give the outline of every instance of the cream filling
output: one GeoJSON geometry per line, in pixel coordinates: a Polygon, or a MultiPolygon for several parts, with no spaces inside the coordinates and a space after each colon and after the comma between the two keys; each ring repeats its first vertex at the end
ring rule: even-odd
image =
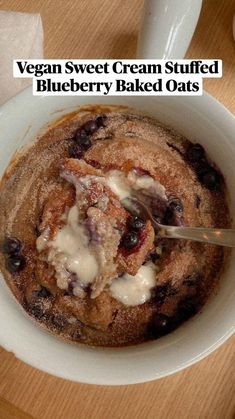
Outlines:
{"type": "Polygon", "coordinates": [[[130,196],[131,196],[131,185],[128,183],[127,178],[121,171],[117,170],[113,170],[106,173],[106,183],[115,195],[117,195],[120,200],[124,199],[130,196]]]}
{"type": "Polygon", "coordinates": [[[159,196],[164,199],[166,199],[165,189],[164,186],[150,176],[148,175],[139,175],[133,170],[129,172],[127,176],[122,172],[118,170],[113,170],[106,173],[106,182],[110,189],[117,195],[120,200],[130,197],[133,193],[133,191],[142,192],[148,191],[150,193],[154,196],[155,195],[159,196]]]}
{"type": "Polygon", "coordinates": [[[135,276],[132,276],[126,273],[121,277],[113,280],[110,286],[110,292],[113,297],[125,305],[130,306],[135,306],[140,305],[146,302],[151,296],[151,290],[156,284],[156,274],[157,268],[151,261],[145,265],[142,265],[135,276]]]}
{"type": "MultiPolygon", "coordinates": [[[[96,259],[89,245],[89,239],[86,233],[83,225],[79,223],[79,212],[77,207],[75,204],[69,211],[67,221],[67,223],[58,231],[53,240],[48,243],[49,249],[47,258],[49,263],[55,268],[58,288],[67,289],[69,281],[71,280],[71,272],[77,275],[80,285],[85,286],[93,282],[98,273],[99,267],[96,259]]],[[[41,247],[41,238],[37,243],[38,251],[41,247]]]]}

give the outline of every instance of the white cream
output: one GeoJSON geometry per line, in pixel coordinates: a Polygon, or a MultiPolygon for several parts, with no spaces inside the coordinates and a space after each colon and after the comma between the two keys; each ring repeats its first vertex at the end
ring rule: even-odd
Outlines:
{"type": "Polygon", "coordinates": [[[132,188],[137,191],[144,191],[145,190],[149,192],[154,196],[155,195],[159,196],[164,199],[166,199],[165,189],[163,185],[162,185],[156,180],[152,177],[148,175],[139,175],[134,171],[132,171],[128,173],[127,179],[129,182],[132,188]]]}
{"type": "Polygon", "coordinates": [[[153,195],[157,195],[164,199],[166,199],[165,189],[163,185],[162,185],[152,177],[148,175],[139,175],[133,170],[129,172],[127,176],[122,172],[118,170],[111,170],[106,175],[106,183],[114,193],[118,196],[120,200],[122,200],[132,195],[133,191],[141,191],[144,193],[145,190],[149,192],[153,195]]]}
{"type": "Polygon", "coordinates": [[[131,194],[131,186],[130,186],[126,177],[121,171],[117,170],[112,170],[107,173],[106,178],[106,182],[110,189],[117,195],[120,200],[124,199],[130,196],[131,194]]]}
{"type": "Polygon", "coordinates": [[[145,265],[142,265],[136,275],[132,276],[128,274],[124,274],[122,277],[114,279],[111,284],[110,289],[111,295],[116,299],[125,305],[130,306],[134,306],[142,304],[148,300],[151,296],[151,290],[156,284],[156,274],[157,268],[151,261],[145,265]]]}
{"type": "Polygon", "coordinates": [[[77,206],[75,205],[69,210],[67,222],[57,233],[54,238],[49,244],[50,248],[48,254],[48,261],[54,266],[56,271],[57,283],[60,288],[66,289],[71,276],[69,273],[75,273],[80,283],[84,286],[92,282],[98,274],[98,264],[94,255],[89,247],[89,239],[86,234],[84,226],[79,223],[79,214],[77,206]]]}

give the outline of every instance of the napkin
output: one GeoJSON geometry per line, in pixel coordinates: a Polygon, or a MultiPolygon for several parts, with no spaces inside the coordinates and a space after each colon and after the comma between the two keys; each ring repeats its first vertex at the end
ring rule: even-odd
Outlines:
{"type": "Polygon", "coordinates": [[[24,59],[43,58],[43,29],[40,14],[20,13],[16,12],[0,11],[0,106],[11,97],[31,83],[31,79],[13,78],[13,59],[24,59]]]}

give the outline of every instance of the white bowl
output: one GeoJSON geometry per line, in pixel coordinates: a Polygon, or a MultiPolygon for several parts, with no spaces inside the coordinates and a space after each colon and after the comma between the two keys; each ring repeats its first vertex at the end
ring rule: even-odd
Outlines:
{"type": "MultiPolygon", "coordinates": [[[[193,364],[210,353],[223,343],[234,332],[235,306],[235,289],[234,282],[235,258],[233,254],[228,268],[221,282],[219,291],[206,305],[202,312],[187,322],[174,332],[156,341],[120,349],[99,349],[66,343],[48,334],[26,317],[19,305],[15,302],[2,277],[0,277],[0,343],[5,349],[13,352],[18,358],[35,367],[60,377],[86,383],[115,385],[137,383],[153,380],[173,373],[193,364]]],[[[124,104],[136,108],[153,115],[159,120],[170,125],[192,140],[203,144],[211,157],[218,165],[224,173],[231,196],[231,213],[235,215],[235,164],[235,119],[225,108],[206,93],[202,97],[170,98],[127,97],[123,98],[69,97],[33,97],[29,87],[0,108],[0,175],[2,174],[13,152],[22,145],[30,142],[44,124],[63,114],[71,111],[76,107],[89,103],[124,104]],[[56,112],[59,108],[63,111],[56,112]]]]}

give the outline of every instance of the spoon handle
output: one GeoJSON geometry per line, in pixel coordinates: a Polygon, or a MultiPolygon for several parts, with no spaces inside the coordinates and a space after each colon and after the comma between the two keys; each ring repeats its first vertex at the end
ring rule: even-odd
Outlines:
{"type": "Polygon", "coordinates": [[[163,225],[157,222],[151,213],[149,209],[141,199],[134,197],[130,197],[122,200],[121,202],[124,207],[130,212],[135,215],[143,217],[145,219],[150,219],[155,227],[158,235],[161,237],[173,238],[182,239],[186,239],[206,243],[216,244],[222,246],[235,247],[235,229],[204,228],[198,227],[189,227],[173,226],[163,225]]]}
{"type": "Polygon", "coordinates": [[[231,247],[235,247],[235,229],[228,229],[206,228],[202,228],[184,227],[172,226],[158,225],[159,231],[160,236],[164,237],[173,238],[179,238],[192,240],[205,243],[218,244],[216,245],[231,247]]]}

